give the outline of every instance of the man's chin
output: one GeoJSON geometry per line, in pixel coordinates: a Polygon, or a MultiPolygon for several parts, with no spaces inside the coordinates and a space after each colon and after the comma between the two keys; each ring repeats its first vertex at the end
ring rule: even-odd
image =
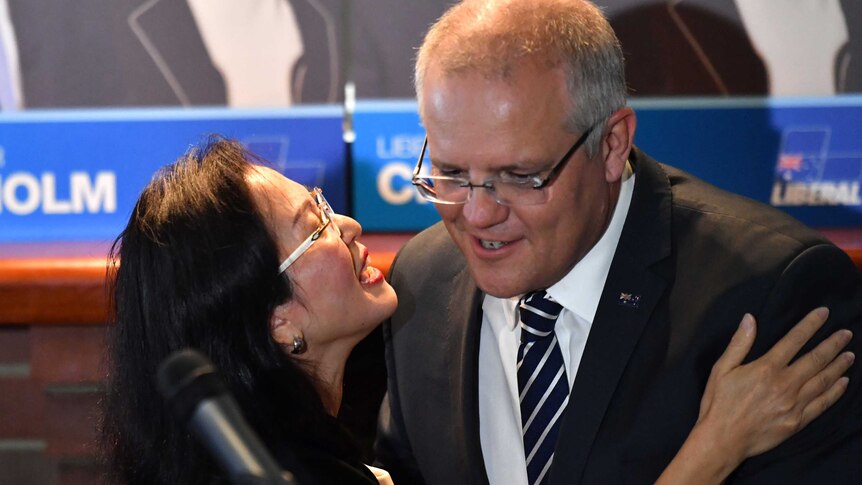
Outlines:
{"type": "Polygon", "coordinates": [[[519,296],[523,294],[528,290],[514,284],[513,283],[516,279],[512,276],[499,273],[495,275],[488,274],[487,272],[475,272],[471,271],[474,280],[481,291],[491,296],[498,298],[510,298],[519,296]]]}

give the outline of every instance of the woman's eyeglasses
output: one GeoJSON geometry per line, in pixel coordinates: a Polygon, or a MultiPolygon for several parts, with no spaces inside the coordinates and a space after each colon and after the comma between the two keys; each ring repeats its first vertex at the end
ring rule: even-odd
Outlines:
{"type": "Polygon", "coordinates": [[[331,206],[325,198],[320,188],[316,187],[310,192],[320,211],[321,222],[320,226],[289,255],[280,265],[278,269],[278,275],[280,275],[285,271],[302,255],[308,250],[317,239],[319,239],[325,229],[331,224],[340,237],[341,233],[337,225],[333,220],[334,212],[331,206]]]}

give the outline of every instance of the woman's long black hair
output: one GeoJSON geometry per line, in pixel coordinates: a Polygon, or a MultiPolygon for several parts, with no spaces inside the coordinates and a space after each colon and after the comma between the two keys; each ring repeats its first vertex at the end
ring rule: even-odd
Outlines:
{"type": "Polygon", "coordinates": [[[277,247],[254,200],[245,178],[256,158],[236,142],[213,137],[158,173],[142,193],[123,232],[114,243],[111,253],[115,275],[113,286],[113,326],[109,342],[108,385],[103,407],[102,438],[108,461],[109,481],[122,483],[171,484],[213,483],[221,480],[221,473],[202,447],[170,413],[155,387],[156,370],[163,359],[176,350],[193,346],[211,357],[251,425],[268,446],[276,447],[290,441],[312,446],[341,458],[357,459],[359,453],[334,419],[327,414],[307,372],[288,357],[270,336],[269,320],[274,308],[292,297],[290,280],[276,275],[279,262],[277,247]]]}

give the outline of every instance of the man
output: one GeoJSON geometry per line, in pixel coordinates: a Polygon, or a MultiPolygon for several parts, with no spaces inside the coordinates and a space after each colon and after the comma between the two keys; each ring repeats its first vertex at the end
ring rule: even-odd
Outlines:
{"type": "MultiPolygon", "coordinates": [[[[652,159],[632,146],[636,115],[626,104],[622,55],[613,32],[596,7],[580,0],[465,1],[449,10],[429,31],[417,57],[416,82],[420,114],[427,131],[427,157],[420,159],[414,184],[435,203],[443,221],[408,242],[393,264],[390,278],[399,296],[399,308],[384,329],[387,348],[388,390],[381,412],[377,459],[393,472],[394,482],[446,484],[517,483],[653,483],[671,460],[694,425],[711,366],[722,353],[744,312],[753,312],[761,326],[749,359],[762,355],[811,307],[829,306],[832,316],[815,341],[841,327],[858,330],[862,289],[857,271],[844,253],[814,232],[775,210],[722,191],[652,159]],[[539,454],[547,459],[537,471],[532,465],[539,454]],[[535,323],[550,320],[551,330],[535,323]],[[546,368],[557,373],[545,380],[546,368]]],[[[744,462],[727,480],[742,483],[856,482],[862,478],[859,383],[852,375],[847,393],[832,409],[778,447],[744,462]]],[[[858,352],[858,338],[849,349],[858,352]]]]}
{"type": "Polygon", "coordinates": [[[337,48],[338,12],[329,0],[258,0],[251,2],[217,2],[150,0],[120,0],[116,1],[88,0],[72,3],[58,3],[52,0],[7,0],[20,60],[20,81],[24,108],[96,107],[101,106],[202,106],[214,105],[249,106],[336,102],[341,96],[342,63],[337,48]],[[242,15],[234,14],[228,9],[241,3],[244,8],[242,15]]]}

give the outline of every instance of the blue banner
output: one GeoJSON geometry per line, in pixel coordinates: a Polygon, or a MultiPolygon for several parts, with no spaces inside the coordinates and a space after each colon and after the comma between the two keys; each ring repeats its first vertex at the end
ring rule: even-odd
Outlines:
{"type": "Polygon", "coordinates": [[[359,101],[353,118],[356,135],[352,150],[353,165],[353,202],[354,216],[363,226],[365,231],[397,232],[402,231],[416,231],[426,228],[440,219],[433,205],[420,198],[411,183],[412,173],[423,144],[425,133],[420,123],[415,102],[363,102],[359,101]]]}
{"type": "Polygon", "coordinates": [[[683,169],[722,188],[777,207],[815,228],[862,227],[862,201],[859,196],[862,179],[862,96],[849,97],[774,99],[672,100],[632,102],[638,114],[637,144],[657,159],[683,169]]]}
{"type": "Polygon", "coordinates": [[[342,138],[342,112],[339,106],[302,107],[273,110],[185,109],[30,112],[0,115],[0,241],[107,240],[115,238],[125,225],[141,190],[159,168],[171,162],[212,133],[238,139],[289,177],[308,186],[321,186],[335,210],[345,212],[348,206],[345,150],[342,138]]]}
{"type": "MultiPolygon", "coordinates": [[[[862,227],[862,201],[859,194],[862,177],[862,96],[816,98],[670,98],[633,100],[631,104],[637,114],[636,144],[658,160],[680,168],[725,189],[780,208],[812,227],[862,227]]],[[[410,178],[424,138],[414,103],[359,102],[355,116],[356,140],[354,144],[354,215],[368,231],[420,231],[439,219],[432,205],[419,200],[411,189],[410,178]]]]}

